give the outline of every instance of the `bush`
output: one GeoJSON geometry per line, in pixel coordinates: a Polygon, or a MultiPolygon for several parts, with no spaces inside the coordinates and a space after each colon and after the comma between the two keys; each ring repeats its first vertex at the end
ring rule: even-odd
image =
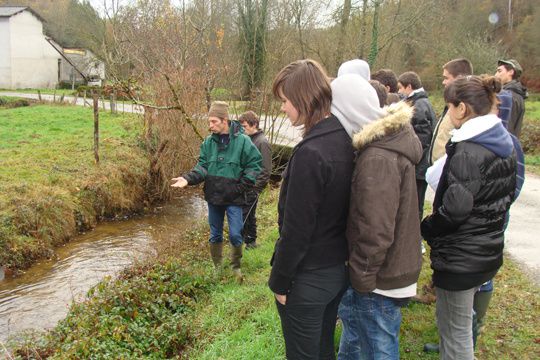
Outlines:
{"type": "Polygon", "coordinates": [[[540,154],[540,122],[525,122],[521,133],[520,138],[521,143],[524,153],[530,155],[535,155],[540,154]]]}
{"type": "Polygon", "coordinates": [[[184,269],[182,264],[174,261],[161,264],[145,265],[127,270],[116,280],[104,280],[89,291],[89,298],[85,302],[73,304],[67,317],[63,320],[57,326],[40,345],[35,342],[24,345],[15,350],[15,354],[24,357],[30,349],[34,353],[51,355],[55,354],[60,358],[90,358],[99,359],[122,358],[128,359],[145,358],[163,359],[177,356],[191,341],[189,317],[185,315],[192,310],[196,304],[197,299],[205,294],[214,282],[205,274],[195,274],[184,269]]]}
{"type": "MultiPolygon", "coordinates": [[[[72,87],[72,83],[69,81],[60,81],[57,85],[57,89],[71,89],[72,87]]],[[[75,88],[80,85],[83,84],[79,81],[76,81],[75,84],[75,88]]]]}
{"type": "Polygon", "coordinates": [[[30,106],[31,103],[30,100],[24,99],[17,99],[13,101],[8,101],[5,105],[6,108],[12,108],[25,107],[30,106]]]}

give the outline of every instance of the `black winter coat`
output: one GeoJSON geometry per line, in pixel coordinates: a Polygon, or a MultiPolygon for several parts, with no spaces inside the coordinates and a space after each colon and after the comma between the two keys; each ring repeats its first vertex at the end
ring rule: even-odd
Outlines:
{"type": "Polygon", "coordinates": [[[429,149],[431,145],[434,128],[435,128],[437,121],[436,115],[425,91],[421,91],[404,100],[414,107],[414,113],[411,122],[412,126],[422,145],[423,155],[420,163],[416,165],[416,179],[425,179],[426,170],[429,166],[429,149]]]}
{"type": "Polygon", "coordinates": [[[448,157],[437,189],[433,206],[434,213],[423,220],[421,227],[422,234],[431,247],[431,266],[434,271],[433,279],[435,286],[448,290],[458,291],[473,288],[493,278],[503,262],[504,232],[505,216],[514,198],[517,165],[515,152],[510,156],[502,158],[481,145],[473,142],[464,141],[456,143],[448,142],[446,149],[448,157]]]}
{"type": "Polygon", "coordinates": [[[319,269],[345,263],[349,254],[345,232],[347,223],[351,180],[354,164],[354,151],[350,138],[336,117],[332,116],[316,124],[295,148],[282,177],[283,177],[278,205],[279,238],[276,243],[271,263],[272,269],[268,285],[274,293],[285,295],[289,292],[296,274],[303,269],[319,269]]]}

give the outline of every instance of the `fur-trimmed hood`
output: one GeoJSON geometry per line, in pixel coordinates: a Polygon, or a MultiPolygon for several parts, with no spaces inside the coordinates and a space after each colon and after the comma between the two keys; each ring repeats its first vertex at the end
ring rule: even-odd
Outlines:
{"type": "Polygon", "coordinates": [[[384,108],[386,114],[379,119],[371,123],[364,126],[361,131],[353,136],[353,146],[358,150],[363,150],[369,146],[373,146],[397,152],[404,155],[414,164],[418,164],[422,157],[422,146],[410,123],[413,115],[413,107],[402,101],[384,108]]]}

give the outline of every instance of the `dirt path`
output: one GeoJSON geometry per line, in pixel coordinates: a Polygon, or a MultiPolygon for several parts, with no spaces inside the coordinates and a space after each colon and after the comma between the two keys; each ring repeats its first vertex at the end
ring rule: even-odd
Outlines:
{"type": "MultiPolygon", "coordinates": [[[[123,112],[136,113],[143,113],[144,109],[140,106],[127,102],[123,102],[119,101],[117,104],[117,110],[119,113],[123,112]]],[[[82,106],[86,106],[91,107],[92,102],[92,98],[86,98],[86,102],[84,98],[80,97],[75,98],[74,96],[64,96],[64,102],[75,105],[82,106]]],[[[16,97],[30,99],[38,100],[39,96],[36,94],[15,92],[9,91],[1,91],[0,96],[16,97]]],[[[61,95],[42,94],[41,96],[42,100],[52,102],[54,101],[59,102],[61,97],[61,95]]],[[[106,100],[104,101],[100,99],[99,104],[100,109],[110,110],[110,101],[106,100]]]]}
{"type": "Polygon", "coordinates": [[[526,272],[530,274],[534,282],[540,286],[540,181],[540,177],[527,173],[523,188],[517,201],[512,205],[510,213],[510,221],[509,226],[506,232],[506,250],[509,255],[523,265],[526,272]]]}

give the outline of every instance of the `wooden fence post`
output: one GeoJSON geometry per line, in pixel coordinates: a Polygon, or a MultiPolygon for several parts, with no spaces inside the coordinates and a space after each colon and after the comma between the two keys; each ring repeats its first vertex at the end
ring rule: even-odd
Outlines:
{"type": "Polygon", "coordinates": [[[93,103],[94,125],[94,153],[95,163],[98,164],[99,162],[99,104],[98,102],[99,98],[97,92],[93,92],[93,103]]]}
{"type": "Polygon", "coordinates": [[[117,109],[116,99],[116,95],[115,91],[112,91],[110,95],[110,109],[111,113],[115,113],[117,112],[116,107],[117,109]]]}

